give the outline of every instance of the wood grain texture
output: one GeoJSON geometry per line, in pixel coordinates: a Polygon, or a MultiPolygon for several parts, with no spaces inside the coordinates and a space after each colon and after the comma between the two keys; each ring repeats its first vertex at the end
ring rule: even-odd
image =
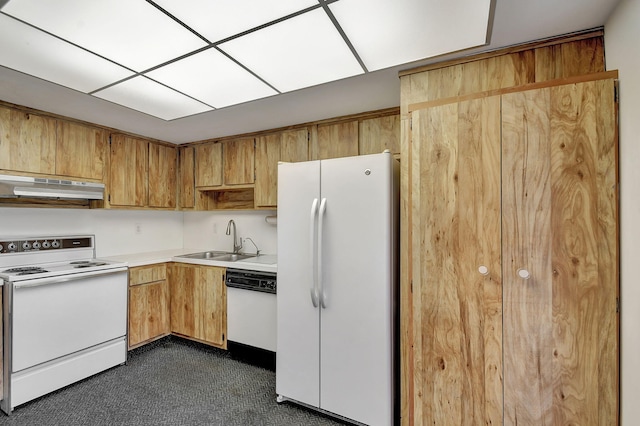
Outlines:
{"type": "Polygon", "coordinates": [[[135,206],[139,207],[146,206],[148,198],[147,192],[148,186],[147,180],[148,176],[148,141],[135,138],[120,134],[111,134],[110,162],[110,183],[109,187],[110,199],[110,204],[117,206],[135,206]]]}
{"type": "Polygon", "coordinates": [[[133,286],[129,287],[129,324],[128,345],[129,349],[170,334],[170,326],[169,303],[170,299],[168,282],[164,280],[145,284],[133,286]]]}
{"type": "Polygon", "coordinates": [[[224,282],[225,268],[175,263],[170,267],[171,315],[171,332],[208,344],[226,349],[226,288],[224,282]]]}
{"type": "Polygon", "coordinates": [[[179,187],[178,200],[179,198],[178,207],[185,209],[192,209],[195,205],[195,148],[191,146],[178,148],[179,164],[179,178],[178,176],[179,187]]]}
{"type": "Polygon", "coordinates": [[[129,284],[130,286],[150,283],[167,279],[167,268],[166,264],[154,264],[152,265],[148,265],[137,267],[133,267],[129,268],[129,284]]]}
{"type": "Polygon", "coordinates": [[[148,186],[149,195],[148,205],[151,207],[168,208],[172,209],[176,207],[177,191],[177,148],[150,142],[149,145],[149,163],[148,186]]]}
{"type": "Polygon", "coordinates": [[[400,154],[400,118],[399,114],[392,115],[361,120],[359,123],[359,155],[363,155],[380,153],[387,149],[394,154],[400,154]]]}
{"type": "Polygon", "coordinates": [[[195,187],[219,186],[223,184],[222,167],[222,144],[214,142],[195,146],[195,187]]]}
{"type": "Polygon", "coordinates": [[[345,157],[358,155],[358,120],[354,120],[341,123],[317,125],[317,138],[316,142],[317,148],[314,150],[317,154],[317,158],[311,159],[324,159],[345,157]]]}
{"type": "Polygon", "coordinates": [[[279,161],[290,162],[306,161],[308,158],[308,133],[306,129],[300,129],[263,136],[256,139],[255,165],[256,171],[255,190],[254,199],[256,208],[263,207],[272,208],[277,206],[277,169],[279,161]]]}
{"type": "Polygon", "coordinates": [[[618,424],[618,338],[616,302],[618,296],[617,249],[616,153],[617,148],[613,84],[612,80],[581,83],[508,95],[503,97],[503,154],[504,252],[510,256],[504,259],[504,300],[505,424],[589,424],[597,420],[597,424],[618,424]],[[527,280],[518,277],[517,270],[524,267],[530,271],[532,277],[527,280]]]}
{"type": "Polygon", "coordinates": [[[223,142],[223,167],[224,185],[237,185],[250,184],[254,183],[255,176],[254,137],[245,139],[231,140],[223,142]]]}
{"type": "Polygon", "coordinates": [[[105,160],[107,153],[107,132],[99,128],[81,125],[76,123],[59,120],[57,124],[56,175],[90,179],[100,181],[105,181],[105,160]]]}
{"type": "Polygon", "coordinates": [[[56,132],[56,120],[48,117],[25,113],[16,110],[0,107],[0,169],[43,174],[55,174],[56,132]]]}
{"type": "Polygon", "coordinates": [[[502,418],[501,309],[499,163],[499,120],[500,104],[497,97],[423,110],[413,114],[412,155],[420,159],[412,164],[411,193],[413,208],[411,221],[413,299],[412,303],[413,325],[413,420],[408,424],[477,424],[480,419],[486,424],[498,424],[502,418]],[[491,271],[486,277],[477,272],[480,265],[485,265],[491,271]]]}

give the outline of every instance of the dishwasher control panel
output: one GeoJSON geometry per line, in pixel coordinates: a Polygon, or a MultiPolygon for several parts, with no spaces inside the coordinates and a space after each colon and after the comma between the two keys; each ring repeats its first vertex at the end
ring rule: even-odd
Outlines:
{"type": "Polygon", "coordinates": [[[236,269],[227,269],[225,282],[228,287],[275,294],[277,290],[277,273],[252,271],[236,269]]]}

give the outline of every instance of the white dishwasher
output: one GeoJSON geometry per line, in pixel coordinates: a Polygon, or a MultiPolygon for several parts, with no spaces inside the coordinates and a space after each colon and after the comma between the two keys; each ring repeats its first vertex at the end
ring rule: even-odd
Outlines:
{"type": "Polygon", "coordinates": [[[277,309],[276,301],[277,273],[253,271],[237,269],[227,269],[226,274],[227,298],[227,338],[230,343],[237,343],[274,352],[276,351],[276,331],[277,325],[276,321],[277,309]]]}

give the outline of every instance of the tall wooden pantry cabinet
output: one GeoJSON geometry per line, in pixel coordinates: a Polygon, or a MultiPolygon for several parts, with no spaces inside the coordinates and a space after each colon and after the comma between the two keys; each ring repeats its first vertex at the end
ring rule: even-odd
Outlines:
{"type": "MultiPolygon", "coordinates": [[[[582,71],[573,61],[574,75],[552,76],[505,87],[491,87],[465,94],[463,89],[451,96],[403,105],[403,240],[401,315],[402,319],[402,424],[500,425],[614,424],[618,423],[618,342],[617,109],[615,72],[582,71]]],[[[520,54],[519,70],[528,66],[526,56],[531,55],[531,69],[540,71],[542,51],[520,54]]],[[[594,40],[586,39],[564,49],[576,48],[594,40]]],[[[449,76],[465,70],[449,69],[449,76]]],[[[434,72],[426,82],[435,83],[434,72]]],[[[417,75],[410,77],[416,89],[417,75]]]]}

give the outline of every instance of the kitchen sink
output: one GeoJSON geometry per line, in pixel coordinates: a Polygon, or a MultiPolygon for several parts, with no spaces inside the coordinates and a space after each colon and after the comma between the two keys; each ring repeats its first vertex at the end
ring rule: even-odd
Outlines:
{"type": "Polygon", "coordinates": [[[242,254],[232,253],[221,251],[204,251],[206,252],[201,252],[183,255],[177,257],[189,258],[194,259],[204,259],[222,261],[235,261],[252,257],[256,256],[252,254],[242,254]]]}

